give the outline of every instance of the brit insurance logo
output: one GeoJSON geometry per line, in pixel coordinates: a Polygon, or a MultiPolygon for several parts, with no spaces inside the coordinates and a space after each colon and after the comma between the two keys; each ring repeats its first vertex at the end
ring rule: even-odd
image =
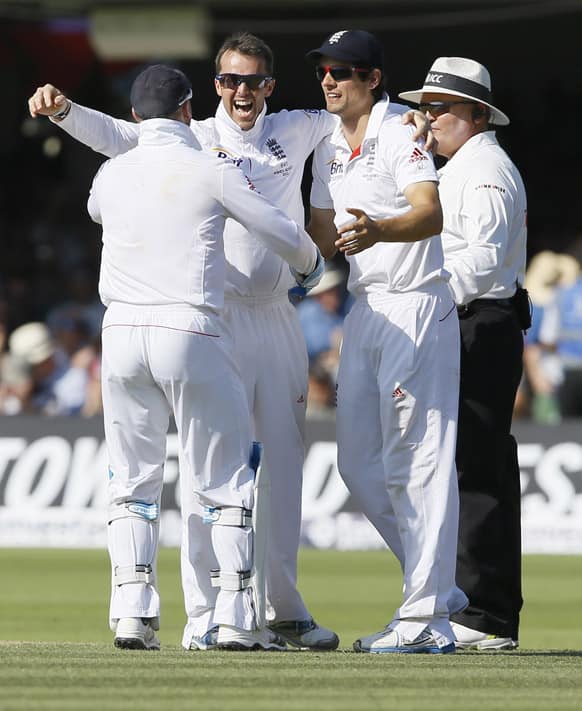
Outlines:
{"type": "Polygon", "coordinates": [[[343,164],[339,159],[334,158],[326,164],[330,166],[330,176],[338,176],[343,174],[344,168],[343,164]]]}
{"type": "Polygon", "coordinates": [[[219,159],[225,160],[233,163],[236,167],[240,167],[244,160],[242,157],[236,156],[231,153],[222,147],[218,146],[212,149],[216,154],[219,159]]]}

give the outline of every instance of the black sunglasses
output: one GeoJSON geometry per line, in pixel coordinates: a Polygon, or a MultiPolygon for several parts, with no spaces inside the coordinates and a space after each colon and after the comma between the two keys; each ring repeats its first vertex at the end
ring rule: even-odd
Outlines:
{"type": "Polygon", "coordinates": [[[271,76],[259,74],[249,74],[245,75],[230,73],[216,74],[216,79],[219,83],[221,87],[232,90],[236,90],[243,82],[251,90],[255,90],[264,88],[267,82],[273,79],[271,76]]]}
{"type": "Polygon", "coordinates": [[[418,108],[421,112],[430,114],[434,117],[437,117],[449,112],[452,106],[462,104],[477,104],[473,101],[463,100],[457,101],[435,101],[420,103],[418,108]]]}
{"type": "Polygon", "coordinates": [[[371,69],[367,68],[360,68],[353,66],[324,66],[320,65],[315,68],[315,72],[317,79],[319,82],[323,81],[324,77],[329,73],[335,82],[342,81],[351,79],[353,72],[370,74],[371,69]]]}

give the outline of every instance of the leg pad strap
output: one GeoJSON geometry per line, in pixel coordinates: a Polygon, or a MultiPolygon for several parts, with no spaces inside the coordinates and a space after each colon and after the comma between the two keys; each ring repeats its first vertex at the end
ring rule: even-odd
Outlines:
{"type": "Polygon", "coordinates": [[[226,572],[216,569],[217,570],[210,570],[211,582],[212,587],[220,587],[222,590],[226,590],[236,592],[243,590],[251,586],[251,571],[234,572],[226,572]]]}
{"type": "Polygon", "coordinates": [[[252,511],[246,508],[226,506],[220,507],[216,507],[204,506],[204,513],[203,522],[207,524],[240,527],[246,528],[252,526],[252,511]]]}
{"type": "Polygon", "coordinates": [[[134,501],[130,501],[118,504],[114,504],[109,507],[109,523],[115,520],[126,518],[136,518],[152,522],[158,521],[159,515],[159,506],[157,503],[149,504],[142,502],[134,501]]]}
{"type": "Polygon", "coordinates": [[[154,580],[152,566],[148,564],[149,565],[142,565],[116,566],[114,570],[114,583],[116,586],[134,583],[144,583],[148,584],[153,583],[154,580]]]}

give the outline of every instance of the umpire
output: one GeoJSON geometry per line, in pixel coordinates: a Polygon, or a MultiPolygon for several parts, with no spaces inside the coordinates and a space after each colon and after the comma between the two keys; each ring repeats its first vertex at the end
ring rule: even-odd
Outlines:
{"type": "Polygon", "coordinates": [[[421,89],[400,94],[401,98],[417,103],[430,119],[432,131],[438,140],[437,153],[448,160],[439,173],[439,191],[444,214],[443,243],[446,269],[451,273],[450,285],[459,313],[461,340],[461,374],[459,420],[456,458],[460,493],[460,516],[457,564],[457,583],[471,600],[468,608],[452,616],[457,647],[484,650],[515,649],[518,645],[519,612],[522,606],[521,575],[520,477],[516,442],[510,433],[514,400],[522,372],[523,330],[528,327],[528,294],[519,286],[523,282],[526,258],[526,194],[519,171],[499,145],[490,125],[507,125],[510,119],[492,104],[490,74],[484,66],[470,59],[443,56],[434,62],[421,89]]]}

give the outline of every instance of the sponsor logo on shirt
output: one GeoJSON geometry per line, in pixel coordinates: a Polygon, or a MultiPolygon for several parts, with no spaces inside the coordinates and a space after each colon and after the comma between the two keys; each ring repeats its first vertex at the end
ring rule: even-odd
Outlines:
{"type": "Polygon", "coordinates": [[[396,387],[396,388],[393,392],[392,396],[395,401],[399,401],[405,399],[406,395],[405,391],[403,391],[400,387],[396,387]]]}
{"type": "Polygon", "coordinates": [[[248,186],[250,190],[254,191],[259,192],[256,187],[251,180],[246,174],[243,174],[248,186]]]}
{"type": "Polygon", "coordinates": [[[343,163],[335,158],[328,162],[328,164],[330,167],[330,176],[343,175],[343,163]]]}
{"type": "Polygon", "coordinates": [[[236,156],[232,154],[228,151],[221,147],[215,147],[211,150],[215,151],[218,158],[228,161],[232,163],[238,168],[243,162],[243,158],[236,156]]]}
{"type": "Polygon", "coordinates": [[[422,161],[427,161],[428,157],[417,147],[414,148],[408,162],[411,163],[418,163],[422,161]]]}
{"type": "Polygon", "coordinates": [[[489,189],[496,190],[501,193],[503,194],[507,191],[504,187],[495,185],[496,184],[481,184],[477,186],[476,185],[475,190],[484,189],[489,189]]]}

